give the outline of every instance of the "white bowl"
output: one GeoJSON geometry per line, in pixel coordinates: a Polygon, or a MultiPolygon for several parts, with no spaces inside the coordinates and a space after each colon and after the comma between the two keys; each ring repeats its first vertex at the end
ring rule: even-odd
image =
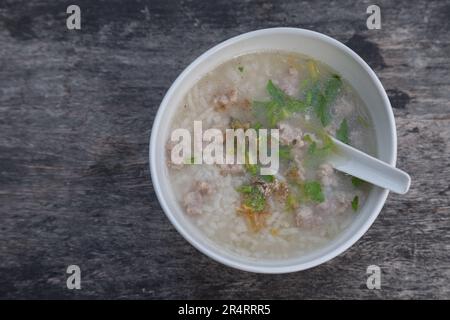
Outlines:
{"type": "Polygon", "coordinates": [[[181,235],[195,247],[208,256],[226,265],[246,271],[265,273],[283,273],[303,270],[316,266],[329,260],[342,253],[352,245],[367,231],[378,215],[388,195],[388,191],[377,187],[372,188],[364,205],[349,226],[336,238],[323,247],[307,254],[292,258],[276,260],[248,258],[231,253],[209,239],[195,227],[184,213],[174,197],[165,163],[165,143],[169,135],[169,127],[172,116],[187,92],[197,80],[220,64],[234,57],[247,53],[264,50],[278,50],[296,52],[308,55],[328,65],[343,76],[359,94],[367,106],[375,128],[377,149],[376,156],[385,162],[395,166],[397,145],[396,130],[394,118],[389,100],[381,83],[369,66],[353,51],[338,41],[319,33],[307,30],[294,28],[272,28],[246,33],[223,42],[204,53],[193,62],[179,75],[166,94],[158,110],[152,129],[149,152],[151,174],[154,188],[164,212],[181,235]]]}

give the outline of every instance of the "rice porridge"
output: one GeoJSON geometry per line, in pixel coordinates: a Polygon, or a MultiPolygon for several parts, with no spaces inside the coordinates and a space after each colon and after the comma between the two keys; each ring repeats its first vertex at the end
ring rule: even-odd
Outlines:
{"type": "Polygon", "coordinates": [[[172,164],[170,156],[175,144],[168,138],[166,146],[166,160],[172,188],[179,204],[195,226],[211,240],[235,254],[255,258],[291,258],[307,253],[328,243],[347,227],[364,203],[370,188],[368,183],[336,171],[327,162],[327,156],[335,151],[331,136],[373,155],[375,148],[373,127],[365,105],[349,84],[330,68],[306,56],[287,52],[270,51],[246,54],[227,61],[208,73],[191,87],[171,122],[171,129],[184,128],[192,132],[194,121],[201,121],[203,129],[216,128],[224,131],[229,128],[244,129],[277,128],[279,133],[279,171],[273,175],[260,175],[261,164],[195,164],[197,160],[190,156],[181,164],[172,164]]]}

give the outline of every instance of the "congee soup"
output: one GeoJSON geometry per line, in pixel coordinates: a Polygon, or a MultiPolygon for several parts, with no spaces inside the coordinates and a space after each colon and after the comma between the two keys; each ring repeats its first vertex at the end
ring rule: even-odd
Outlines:
{"type": "MultiPolygon", "coordinates": [[[[233,58],[216,67],[192,85],[171,121],[171,133],[180,128],[187,130],[194,136],[194,122],[201,122],[202,130],[214,128],[227,135],[226,129],[247,131],[252,129],[256,131],[277,129],[277,136],[257,136],[258,143],[266,138],[268,146],[278,145],[276,153],[278,164],[273,174],[261,174],[264,164],[253,160],[253,153],[243,150],[244,163],[205,163],[196,158],[208,144],[204,136],[194,143],[192,152],[186,155],[178,151],[181,140],[175,141],[169,136],[165,147],[168,172],[174,194],[184,213],[200,232],[213,242],[235,254],[253,258],[275,259],[296,257],[316,249],[331,241],[350,224],[364,203],[371,186],[354,177],[338,172],[326,161],[335,150],[334,142],[330,137],[334,137],[367,153],[374,154],[375,146],[373,127],[365,105],[353,88],[336,72],[325,65],[309,57],[290,52],[268,51],[247,54],[233,58]],[[181,163],[172,161],[174,153],[184,158],[181,163]]],[[[239,153],[233,139],[232,149],[226,147],[223,156],[239,153]]],[[[225,138],[217,143],[225,144],[225,138]]]]}

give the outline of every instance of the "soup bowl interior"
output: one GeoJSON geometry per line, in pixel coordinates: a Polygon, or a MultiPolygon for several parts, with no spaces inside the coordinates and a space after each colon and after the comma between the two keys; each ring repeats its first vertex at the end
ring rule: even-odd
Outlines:
{"type": "Polygon", "coordinates": [[[377,217],[388,195],[387,190],[372,186],[365,202],[349,226],[333,240],[324,246],[307,254],[285,259],[257,259],[238,255],[228,251],[212,241],[195,227],[176,200],[171,187],[165,156],[165,144],[168,138],[171,120],[189,89],[208,72],[231,58],[247,53],[276,50],[294,52],[310,56],[335,70],[348,81],[368,107],[368,112],[374,126],[377,158],[394,166],[396,159],[396,132],[393,114],[388,98],[380,82],[372,70],[357,54],[341,43],[325,35],[311,31],[293,28],[274,28],[255,31],[238,36],[221,43],[203,54],[187,67],[176,80],[165,95],[154,121],[151,135],[149,152],[151,173],[154,189],[164,211],[177,230],[195,247],[208,256],[226,265],[248,271],[264,273],[280,273],[298,271],[313,267],[329,260],[346,250],[364,234],[377,217]]]}

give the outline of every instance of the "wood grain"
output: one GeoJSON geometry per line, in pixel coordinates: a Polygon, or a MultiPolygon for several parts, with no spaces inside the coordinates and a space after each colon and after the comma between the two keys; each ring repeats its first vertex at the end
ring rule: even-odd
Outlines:
{"type": "Polygon", "coordinates": [[[68,31],[65,24],[67,1],[29,1],[1,0],[0,9],[0,298],[221,298],[230,299],[253,298],[401,298],[450,299],[450,145],[450,1],[377,1],[382,11],[382,30],[366,30],[366,11],[370,1],[165,1],[75,1],[82,9],[82,31],[68,31]],[[246,31],[275,26],[301,27],[325,33],[349,45],[373,67],[390,95],[398,127],[398,166],[411,174],[413,180],[411,191],[405,196],[390,195],[378,219],[363,238],[344,254],[314,269],[288,275],[260,275],[237,271],[221,265],[200,254],[175,231],[163,213],[153,191],[148,168],[148,142],[153,118],[164,93],[183,68],[205,50],[223,40],[246,31]],[[377,263],[382,269],[382,290],[371,291],[366,288],[366,267],[377,263]],[[82,290],[66,290],[66,266],[76,264],[82,268],[82,290]]]}

